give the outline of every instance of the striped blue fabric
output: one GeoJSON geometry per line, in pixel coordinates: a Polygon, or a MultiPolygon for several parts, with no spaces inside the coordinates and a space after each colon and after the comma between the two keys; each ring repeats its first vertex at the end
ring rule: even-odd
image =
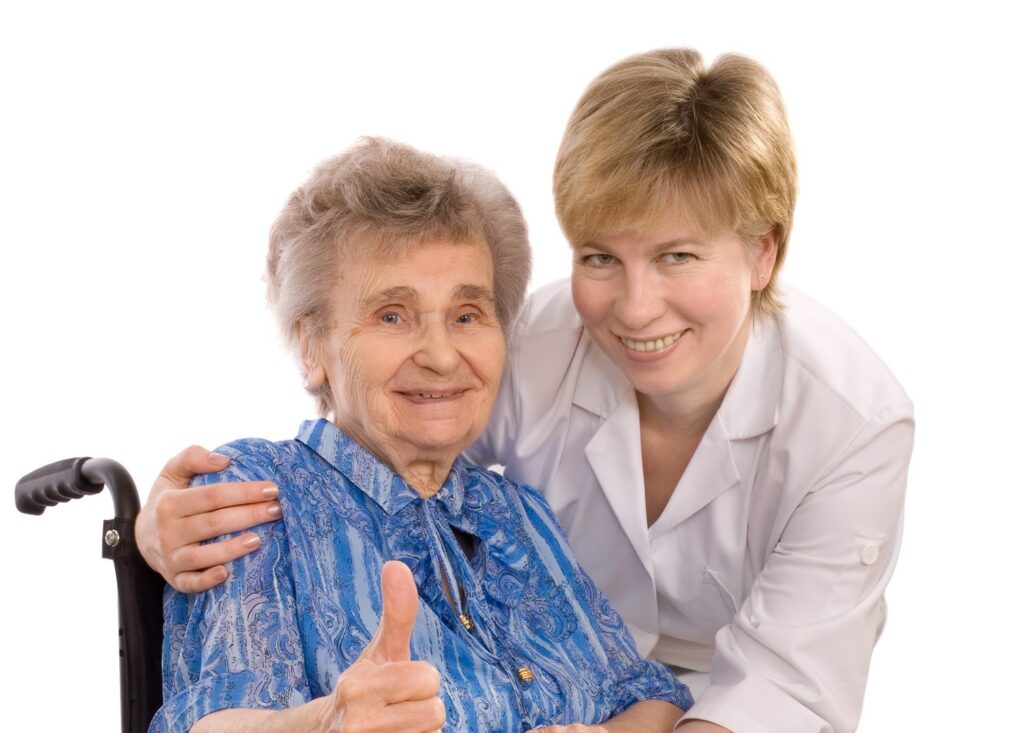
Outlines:
{"type": "Polygon", "coordinates": [[[325,419],[304,423],[296,440],[277,443],[247,438],[217,449],[233,460],[226,472],[197,478],[197,483],[270,479],[279,485],[284,520],[258,527],[262,549],[233,563],[227,583],[195,597],[170,592],[165,596],[164,703],[151,725],[150,731],[186,731],[204,715],[225,708],[281,709],[329,694],[341,673],[356,660],[377,629],[381,604],[379,577],[384,562],[397,558],[411,568],[419,590],[420,607],[411,643],[413,659],[427,660],[439,669],[447,715],[446,731],[522,731],[545,724],[600,723],[639,700],[658,699],[689,708],[693,698],[665,667],[640,657],[622,620],[575,561],[551,508],[537,492],[458,458],[440,492],[425,501],[385,464],[325,419]],[[442,574],[459,590],[453,609],[443,589],[442,574]],[[458,620],[460,612],[473,619],[470,631],[458,620]],[[521,681],[520,668],[531,670],[533,681],[521,681]]]}

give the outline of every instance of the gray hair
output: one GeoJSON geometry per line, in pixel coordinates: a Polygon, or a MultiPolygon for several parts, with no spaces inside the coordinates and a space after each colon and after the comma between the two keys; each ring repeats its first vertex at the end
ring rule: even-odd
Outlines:
{"type": "MultiPolygon", "coordinates": [[[[318,350],[330,327],[331,292],[336,285],[344,255],[368,247],[384,252],[441,240],[456,243],[486,242],[492,258],[497,316],[505,334],[523,302],[530,274],[530,254],[526,224],[516,200],[493,173],[473,163],[435,156],[386,139],[366,137],[340,155],[324,161],[290,197],[271,228],[267,261],[268,301],[289,349],[299,357],[298,323],[308,328],[311,346],[318,350]]],[[[320,414],[327,415],[333,402],[330,386],[306,387],[317,398],[320,414]]]]}

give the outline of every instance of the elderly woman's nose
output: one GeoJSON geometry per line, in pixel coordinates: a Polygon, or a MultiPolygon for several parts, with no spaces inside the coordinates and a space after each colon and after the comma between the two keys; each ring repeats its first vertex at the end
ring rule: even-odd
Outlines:
{"type": "Polygon", "coordinates": [[[614,302],[614,310],[617,320],[628,329],[639,330],[656,320],[664,312],[665,302],[662,296],[660,283],[642,271],[626,272],[621,280],[614,302]]]}
{"type": "Polygon", "coordinates": [[[452,339],[452,334],[445,323],[432,321],[424,324],[420,331],[417,347],[412,359],[417,365],[441,374],[451,373],[457,368],[461,357],[452,339]]]}

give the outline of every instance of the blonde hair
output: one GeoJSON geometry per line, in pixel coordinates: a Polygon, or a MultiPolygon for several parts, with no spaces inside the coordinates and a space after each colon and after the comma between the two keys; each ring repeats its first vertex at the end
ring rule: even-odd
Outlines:
{"type": "MultiPolygon", "coordinates": [[[[289,349],[301,359],[297,325],[301,322],[309,333],[307,348],[318,351],[329,331],[332,299],[346,253],[396,254],[435,241],[458,243],[486,242],[492,258],[497,316],[505,334],[523,301],[530,274],[530,253],[525,222],[516,200],[492,172],[462,160],[444,159],[386,139],[366,137],[341,154],[318,165],[308,180],[292,194],[271,228],[266,270],[268,300],[289,349]]],[[[326,383],[306,389],[317,399],[320,413],[326,416],[333,405],[331,387],[326,383]]]]}
{"type": "Polygon", "coordinates": [[[555,208],[564,233],[574,247],[605,237],[649,227],[684,212],[705,235],[728,231],[736,233],[749,245],[767,233],[773,234],[778,247],[774,268],[765,288],[751,294],[754,316],[771,314],[779,310],[775,277],[784,258],[796,200],[797,172],[794,150],[779,89],[765,69],[751,59],[731,54],[721,56],[707,69],[698,53],[688,49],[663,49],[632,56],[607,69],[591,83],[572,113],[558,154],[554,177],[555,208]]]}

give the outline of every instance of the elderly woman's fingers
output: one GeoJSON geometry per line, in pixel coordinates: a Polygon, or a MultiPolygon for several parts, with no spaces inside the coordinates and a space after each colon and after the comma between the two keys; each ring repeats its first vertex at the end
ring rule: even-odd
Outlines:
{"type": "Polygon", "coordinates": [[[415,620],[418,610],[418,593],[412,573],[404,563],[397,561],[387,561],[381,572],[381,585],[382,609],[380,622],[374,637],[360,655],[359,660],[368,660],[378,665],[390,662],[406,662],[410,660],[410,643],[415,620]]]}
{"type": "Polygon", "coordinates": [[[383,712],[386,719],[381,730],[390,732],[395,731],[407,731],[411,733],[426,733],[442,728],[446,719],[446,710],[443,702],[438,696],[429,699],[397,703],[386,706],[383,712]]]}
{"type": "Polygon", "coordinates": [[[440,676],[436,668],[430,663],[422,661],[391,663],[382,666],[381,671],[387,682],[387,686],[382,693],[384,702],[391,704],[407,701],[418,701],[436,698],[440,691],[440,676]]]}
{"type": "Polygon", "coordinates": [[[346,721],[346,730],[387,731],[407,731],[423,733],[441,728],[445,720],[445,706],[438,696],[440,691],[440,679],[437,669],[428,663],[420,661],[410,662],[378,663],[363,656],[340,675],[332,695],[333,717],[346,721]]]}

